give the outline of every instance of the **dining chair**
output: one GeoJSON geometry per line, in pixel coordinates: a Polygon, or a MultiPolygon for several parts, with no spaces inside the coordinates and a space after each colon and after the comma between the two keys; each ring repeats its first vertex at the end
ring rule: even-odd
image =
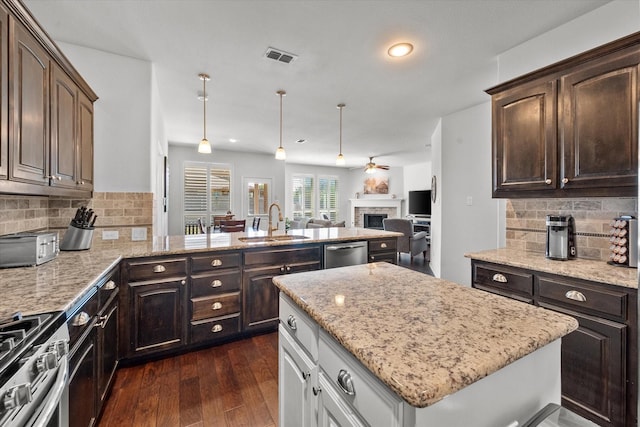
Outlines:
{"type": "Polygon", "coordinates": [[[246,220],[244,219],[242,220],[220,220],[220,232],[241,232],[245,231],[246,224],[246,220]]]}

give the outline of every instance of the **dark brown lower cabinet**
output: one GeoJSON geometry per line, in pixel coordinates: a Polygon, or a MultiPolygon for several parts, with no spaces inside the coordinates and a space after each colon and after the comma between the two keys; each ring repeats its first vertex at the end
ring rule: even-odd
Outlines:
{"type": "Polygon", "coordinates": [[[473,287],[570,315],[578,320],[579,328],[562,339],[562,405],[603,427],[637,427],[637,387],[638,365],[637,290],[519,268],[472,260],[472,281],[473,287]]]}
{"type": "Polygon", "coordinates": [[[97,406],[95,396],[96,385],[95,364],[97,357],[96,335],[95,322],[90,322],[84,335],[78,340],[78,344],[71,350],[70,365],[69,388],[69,427],[83,427],[94,426],[96,419],[96,410],[97,406]]]}
{"type": "Polygon", "coordinates": [[[98,319],[100,323],[97,329],[97,338],[98,350],[97,369],[98,403],[99,407],[98,412],[105,402],[117,369],[119,356],[118,351],[118,342],[119,340],[118,327],[119,304],[116,287],[116,291],[107,304],[99,313],[98,319]]]}

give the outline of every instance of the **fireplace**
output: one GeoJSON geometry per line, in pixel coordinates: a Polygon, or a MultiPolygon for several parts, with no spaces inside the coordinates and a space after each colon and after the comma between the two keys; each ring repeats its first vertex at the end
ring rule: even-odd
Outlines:
{"type": "Polygon", "coordinates": [[[364,213],[364,228],[377,229],[382,230],[384,229],[383,224],[383,219],[388,218],[387,214],[370,214],[364,213]]]}

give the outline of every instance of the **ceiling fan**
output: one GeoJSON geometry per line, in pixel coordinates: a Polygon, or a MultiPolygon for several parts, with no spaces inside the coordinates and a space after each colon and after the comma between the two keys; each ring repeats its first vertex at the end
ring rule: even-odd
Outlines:
{"type": "Polygon", "coordinates": [[[365,170],[364,168],[365,173],[369,173],[369,174],[373,173],[378,169],[385,170],[389,170],[389,166],[385,165],[377,165],[377,164],[373,162],[373,157],[369,157],[369,161],[365,166],[365,170]]]}

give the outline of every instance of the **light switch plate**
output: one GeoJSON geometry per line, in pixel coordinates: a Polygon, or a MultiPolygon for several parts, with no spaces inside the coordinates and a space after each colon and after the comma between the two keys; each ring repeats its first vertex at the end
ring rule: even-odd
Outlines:
{"type": "Polygon", "coordinates": [[[131,233],[131,237],[132,241],[143,241],[147,239],[147,231],[146,227],[133,227],[131,233]]]}
{"type": "Polygon", "coordinates": [[[103,230],[102,235],[102,239],[105,240],[116,240],[119,238],[119,234],[118,230],[103,230]]]}

